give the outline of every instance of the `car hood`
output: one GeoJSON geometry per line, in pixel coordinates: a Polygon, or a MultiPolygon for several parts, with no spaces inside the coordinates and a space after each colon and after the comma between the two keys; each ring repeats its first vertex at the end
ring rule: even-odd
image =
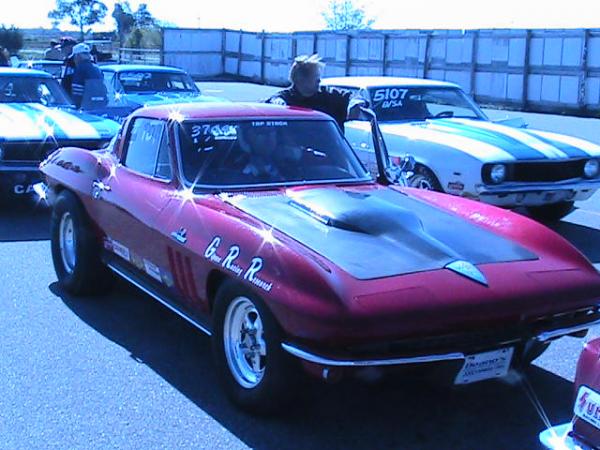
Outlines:
{"type": "Polygon", "coordinates": [[[55,140],[62,143],[71,140],[75,141],[88,140],[107,140],[113,137],[119,130],[119,124],[111,120],[84,113],[68,108],[52,108],[36,103],[0,103],[0,139],[6,141],[22,141],[55,140]]]}
{"type": "MultiPolygon", "coordinates": [[[[592,156],[600,156],[600,146],[584,140],[554,133],[512,127],[483,120],[461,119],[436,119],[418,122],[402,123],[382,123],[381,128],[384,135],[407,139],[412,145],[421,144],[448,147],[463,152],[484,162],[503,161],[501,162],[542,160],[559,160],[581,158],[588,158],[592,156]]],[[[407,151],[405,146],[402,151],[407,151]]]]}
{"type": "Polygon", "coordinates": [[[191,93],[159,92],[161,93],[155,93],[125,94],[121,97],[128,103],[143,106],[149,106],[165,104],[184,103],[213,102],[226,102],[227,100],[222,98],[191,93]]]}
{"type": "Polygon", "coordinates": [[[536,255],[519,245],[452,214],[392,189],[375,186],[369,190],[336,187],[289,190],[284,194],[262,195],[258,196],[240,195],[229,197],[228,201],[233,205],[292,238],[326,258],[357,279],[372,279],[445,268],[458,261],[473,265],[537,259],[536,255]]]}

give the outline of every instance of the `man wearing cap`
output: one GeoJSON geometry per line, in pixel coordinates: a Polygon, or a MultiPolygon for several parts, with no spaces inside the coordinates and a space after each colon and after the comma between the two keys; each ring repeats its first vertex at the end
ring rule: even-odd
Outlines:
{"type": "Polygon", "coordinates": [[[78,108],[82,106],[82,102],[86,86],[93,80],[100,80],[95,84],[102,84],[103,76],[101,71],[97,65],[93,63],[90,48],[86,43],[79,43],[73,47],[71,56],[73,59],[75,66],[72,79],[72,84],[70,93],[73,101],[78,108]]]}

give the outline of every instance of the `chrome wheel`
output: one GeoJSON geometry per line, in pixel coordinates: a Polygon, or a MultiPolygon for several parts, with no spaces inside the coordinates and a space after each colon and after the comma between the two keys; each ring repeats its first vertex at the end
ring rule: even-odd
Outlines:
{"type": "Polygon", "coordinates": [[[430,190],[434,190],[432,185],[430,181],[429,180],[425,178],[421,178],[415,183],[417,188],[421,189],[430,190]]]}
{"type": "Polygon", "coordinates": [[[69,212],[65,212],[61,218],[59,229],[59,243],[60,253],[64,269],[69,274],[73,273],[76,263],[76,236],[73,218],[69,212]]]}
{"type": "Polygon", "coordinates": [[[230,371],[236,381],[243,387],[249,389],[256,387],[261,381],[264,375],[266,355],[266,345],[263,334],[263,324],[259,313],[253,303],[247,297],[236,297],[229,305],[224,319],[223,340],[225,354],[230,371]]]}

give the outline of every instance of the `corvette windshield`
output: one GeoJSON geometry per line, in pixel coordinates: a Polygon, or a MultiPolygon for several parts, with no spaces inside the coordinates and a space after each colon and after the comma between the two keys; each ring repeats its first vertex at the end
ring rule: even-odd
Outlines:
{"type": "Polygon", "coordinates": [[[182,73],[174,73],[154,71],[125,71],[119,73],[118,78],[120,85],[122,91],[128,94],[136,93],[159,92],[192,93],[200,92],[189,75],[182,73]]]}
{"type": "Polygon", "coordinates": [[[12,76],[0,76],[0,103],[39,103],[48,106],[70,106],[70,102],[66,95],[56,80],[52,78],[40,77],[12,76]]]}
{"type": "Polygon", "coordinates": [[[370,177],[348,145],[333,121],[264,119],[264,120],[184,122],[181,127],[180,140],[182,171],[187,183],[194,186],[214,186],[229,187],[274,184],[303,184],[309,182],[337,182],[368,181],[370,177]]]}
{"type": "Polygon", "coordinates": [[[474,102],[459,89],[455,88],[421,87],[398,87],[371,88],[369,91],[373,108],[380,122],[407,121],[443,118],[453,118],[486,119],[485,115],[474,102]]]}

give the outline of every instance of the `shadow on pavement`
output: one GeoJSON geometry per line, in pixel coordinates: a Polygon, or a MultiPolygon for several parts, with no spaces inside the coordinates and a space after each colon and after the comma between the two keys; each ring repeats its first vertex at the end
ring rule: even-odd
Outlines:
{"type": "Polygon", "coordinates": [[[48,240],[50,239],[50,209],[45,205],[28,198],[6,200],[0,203],[0,242],[14,242],[48,240]]]}
{"type": "Polygon", "coordinates": [[[547,223],[546,225],[569,241],[593,263],[600,263],[600,230],[593,228],[564,221],[547,223]]]}
{"type": "MultiPolygon", "coordinates": [[[[259,449],[299,448],[304,449],[340,448],[349,449],[369,448],[422,449],[494,449],[537,449],[537,435],[545,425],[521,385],[512,386],[503,381],[490,381],[459,388],[446,386],[439,383],[422,381],[415,377],[396,376],[375,384],[348,380],[332,386],[310,381],[301,391],[298,402],[284,414],[273,418],[254,417],[241,412],[229,403],[220,387],[213,368],[209,339],[186,322],[134,288],[119,282],[112,294],[98,298],[73,298],[62,292],[55,282],[49,287],[77,316],[104,336],[129,351],[134,360],[149,367],[247,445],[259,449]]],[[[534,366],[526,374],[553,425],[570,420],[572,384],[559,377],[534,366]]]]}

